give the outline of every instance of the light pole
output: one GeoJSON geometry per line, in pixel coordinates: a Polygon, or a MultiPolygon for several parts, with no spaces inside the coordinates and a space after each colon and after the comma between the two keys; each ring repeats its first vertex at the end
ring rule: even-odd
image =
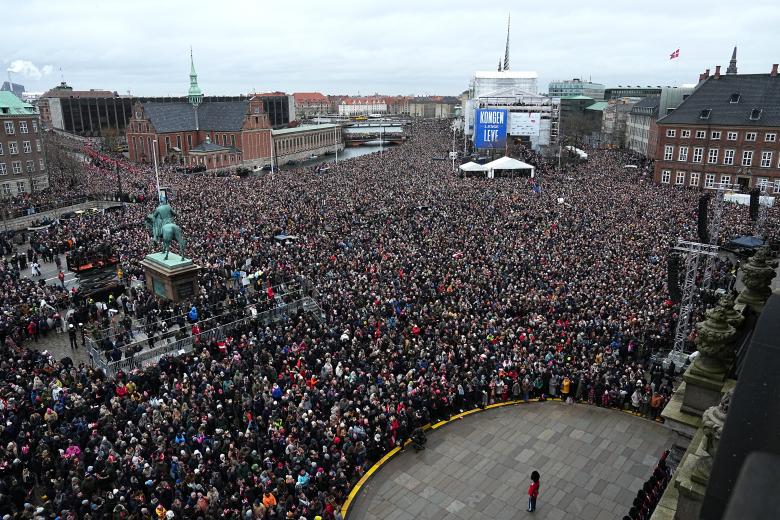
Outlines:
{"type": "Polygon", "coordinates": [[[158,167],[157,160],[157,140],[155,139],[152,141],[153,145],[153,155],[156,183],[158,199],[159,203],[161,199],[161,191],[160,187],[158,167]]]}
{"type": "Polygon", "coordinates": [[[338,123],[334,124],[334,135],[335,155],[335,162],[337,165],[338,161],[338,123]]]}

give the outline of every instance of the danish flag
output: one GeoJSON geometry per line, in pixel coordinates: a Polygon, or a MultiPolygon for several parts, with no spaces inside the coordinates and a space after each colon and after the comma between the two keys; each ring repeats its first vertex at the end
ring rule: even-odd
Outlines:
{"type": "Polygon", "coordinates": [[[670,58],[668,59],[674,59],[679,57],[680,49],[678,48],[670,54],[670,58]]]}

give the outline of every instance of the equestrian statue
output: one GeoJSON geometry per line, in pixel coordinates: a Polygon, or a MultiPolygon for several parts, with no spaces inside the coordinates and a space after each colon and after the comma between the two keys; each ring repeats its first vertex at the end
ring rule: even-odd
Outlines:
{"type": "Polygon", "coordinates": [[[164,259],[167,260],[170,248],[170,244],[175,240],[178,244],[180,255],[183,258],[186,241],[183,235],[181,228],[174,222],[174,218],[177,214],[169,204],[166,197],[162,195],[160,197],[160,203],[153,213],[146,216],[145,224],[150,234],[154,244],[157,246],[158,242],[162,242],[165,255],[164,259]]]}

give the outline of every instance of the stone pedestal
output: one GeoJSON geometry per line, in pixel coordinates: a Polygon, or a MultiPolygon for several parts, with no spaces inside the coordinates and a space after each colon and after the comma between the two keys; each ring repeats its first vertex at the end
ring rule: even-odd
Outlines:
{"type": "Polygon", "coordinates": [[[193,297],[197,291],[197,277],[200,267],[196,265],[190,260],[170,252],[166,261],[164,253],[154,253],[146,256],[141,263],[144,268],[147,289],[156,295],[176,302],[193,297]]]}
{"type": "Polygon", "coordinates": [[[725,380],[725,374],[708,374],[702,371],[696,370],[696,366],[692,365],[684,373],[683,378],[686,383],[686,387],[681,408],[681,411],[699,416],[708,408],[716,404],[720,401],[725,380]]]}

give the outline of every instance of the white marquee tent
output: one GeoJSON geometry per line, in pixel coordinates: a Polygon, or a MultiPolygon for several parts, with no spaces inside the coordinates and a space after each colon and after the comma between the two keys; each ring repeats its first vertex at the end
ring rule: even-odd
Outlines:
{"type": "Polygon", "coordinates": [[[518,176],[534,178],[535,168],[531,165],[509,157],[505,156],[490,162],[482,166],[487,169],[488,174],[488,178],[493,178],[497,176],[505,176],[513,177],[518,176]]]}

